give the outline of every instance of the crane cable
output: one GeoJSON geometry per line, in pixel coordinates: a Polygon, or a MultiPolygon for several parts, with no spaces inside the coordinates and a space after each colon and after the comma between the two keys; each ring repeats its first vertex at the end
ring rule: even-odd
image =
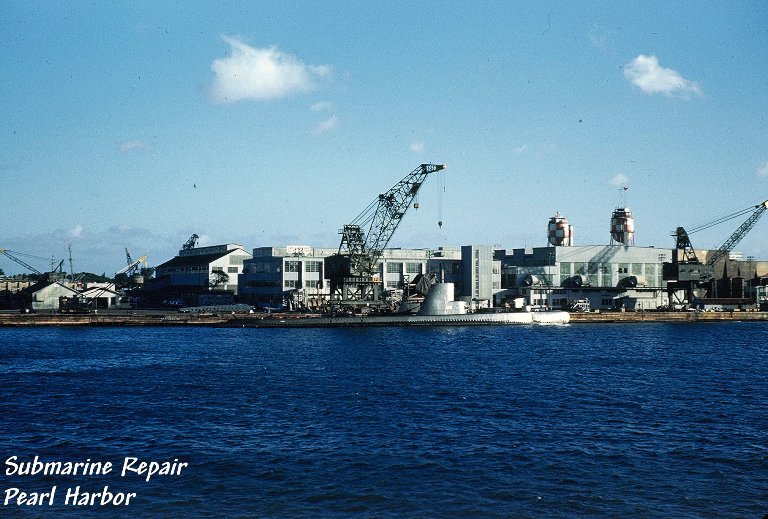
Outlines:
{"type": "Polygon", "coordinates": [[[445,190],[444,170],[440,170],[437,172],[438,196],[438,225],[439,229],[442,229],[443,221],[443,197],[445,190]]]}
{"type": "Polygon", "coordinates": [[[738,211],[734,213],[718,217],[710,221],[694,226],[686,230],[688,234],[692,234],[712,227],[725,222],[747,214],[753,212],[758,205],[753,205],[738,211]]]}

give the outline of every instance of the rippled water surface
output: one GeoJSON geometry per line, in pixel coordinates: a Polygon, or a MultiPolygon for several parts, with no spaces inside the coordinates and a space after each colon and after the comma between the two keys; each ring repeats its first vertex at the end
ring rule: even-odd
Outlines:
{"type": "Polygon", "coordinates": [[[291,330],[164,328],[0,329],[0,451],[3,463],[3,500],[9,488],[38,492],[58,488],[55,506],[2,506],[0,516],[116,515],[135,516],[246,517],[762,517],[768,510],[768,324],[720,323],[716,324],[667,324],[291,330]],[[103,476],[8,476],[8,457],[31,462],[36,455],[43,461],[111,461],[117,468],[103,476]],[[63,505],[65,490],[79,485],[83,491],[136,492],[130,506],[76,507],[63,505]],[[119,477],[124,458],[190,463],[179,476],[119,477]]]}

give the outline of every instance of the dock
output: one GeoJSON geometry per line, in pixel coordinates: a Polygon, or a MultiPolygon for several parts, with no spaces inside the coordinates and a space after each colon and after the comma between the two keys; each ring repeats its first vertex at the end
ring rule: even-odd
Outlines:
{"type": "MultiPolygon", "coordinates": [[[[0,313],[0,327],[77,326],[148,326],[157,327],[172,326],[217,327],[277,328],[394,326],[413,325],[425,326],[502,325],[506,323],[482,322],[470,323],[459,321],[416,322],[408,323],[402,318],[397,321],[371,317],[330,317],[313,314],[278,313],[270,314],[189,314],[155,311],[137,312],[84,314],[34,313],[27,314],[13,313],[0,313]]],[[[576,312],[570,314],[570,324],[576,325],[595,323],[647,323],[660,322],[677,323],[743,321],[768,321],[768,312],[756,311],[708,312],[695,311],[679,312],[648,312],[576,312]]]]}

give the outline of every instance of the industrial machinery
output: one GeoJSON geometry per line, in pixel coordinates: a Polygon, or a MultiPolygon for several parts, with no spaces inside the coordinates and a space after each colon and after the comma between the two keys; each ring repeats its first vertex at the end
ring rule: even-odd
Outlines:
{"type": "Polygon", "coordinates": [[[188,250],[192,249],[196,247],[199,236],[196,234],[192,234],[190,238],[183,244],[182,249],[183,250],[188,250]]]}
{"type": "Polygon", "coordinates": [[[122,268],[115,273],[115,282],[126,288],[133,288],[144,283],[143,271],[147,266],[147,260],[148,256],[144,255],[134,261],[131,256],[127,248],[125,249],[126,259],[126,266],[122,268]],[[143,263],[144,269],[140,268],[143,263]]]}
{"type": "Polygon", "coordinates": [[[768,200],[759,204],[716,219],[687,230],[679,226],[672,234],[676,241],[676,246],[673,252],[672,262],[663,264],[663,278],[666,282],[671,306],[681,290],[685,292],[685,301],[678,300],[677,303],[683,303],[692,304],[694,298],[704,298],[707,293],[709,284],[715,280],[714,269],[716,264],[728,255],[731,251],[755,225],[768,207],[768,200]],[[701,261],[696,254],[691,243],[689,235],[739,217],[746,214],[750,215],[717,250],[707,255],[705,263],[701,261]]]}
{"type": "Polygon", "coordinates": [[[378,274],[378,261],[426,178],[430,174],[444,169],[446,165],[430,164],[422,164],[386,192],[380,195],[361,213],[350,224],[346,224],[340,232],[342,236],[338,253],[326,259],[326,267],[330,284],[332,307],[353,307],[357,306],[380,307],[386,306],[381,297],[381,284],[378,274]]]}
{"type": "Polygon", "coordinates": [[[64,296],[60,297],[60,311],[74,313],[72,312],[83,313],[90,311],[91,305],[91,300],[82,296],[79,292],[59,280],[64,277],[62,272],[63,260],[54,268],[50,272],[44,273],[39,270],[17,256],[23,254],[5,249],[0,247],[0,253],[15,262],[36,274],[40,277],[40,281],[44,281],[56,283],[71,292],[72,296],[64,296]]]}

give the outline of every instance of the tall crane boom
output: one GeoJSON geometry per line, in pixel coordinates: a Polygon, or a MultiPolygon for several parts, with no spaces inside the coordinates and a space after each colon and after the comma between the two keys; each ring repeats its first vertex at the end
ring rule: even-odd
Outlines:
{"type": "Polygon", "coordinates": [[[340,232],[342,236],[338,254],[327,258],[325,262],[333,300],[343,306],[368,305],[381,303],[379,281],[376,276],[379,260],[392,237],[417,194],[427,175],[445,169],[445,165],[437,164],[422,164],[386,192],[381,194],[361,213],[349,224],[345,225],[340,232]]]}
{"type": "Polygon", "coordinates": [[[75,294],[69,298],[74,300],[75,306],[82,304],[89,305],[88,301],[84,303],[82,301],[80,292],[61,282],[53,275],[56,270],[61,269],[64,261],[62,259],[58,266],[49,273],[44,273],[39,270],[18,257],[16,254],[21,254],[15,251],[15,253],[7,249],[0,248],[0,253],[10,259],[41,277],[41,281],[50,281],[75,294]]]}
{"type": "Polygon", "coordinates": [[[708,258],[707,265],[715,265],[721,259],[729,253],[754,226],[763,214],[768,208],[768,199],[760,204],[754,206],[755,210],[752,214],[718,249],[715,253],[708,258]]]}
{"type": "Polygon", "coordinates": [[[378,261],[428,174],[445,169],[445,165],[431,164],[422,164],[386,192],[381,194],[359,215],[341,231],[342,238],[338,254],[348,254],[351,262],[350,269],[355,275],[370,275],[375,271],[378,261]],[[362,230],[367,227],[367,231],[362,230]]]}
{"type": "Polygon", "coordinates": [[[706,286],[715,279],[714,267],[721,260],[735,247],[754,226],[768,207],[768,200],[759,204],[716,219],[692,228],[687,232],[682,226],[672,233],[676,240],[676,247],[673,253],[672,262],[663,265],[663,279],[667,281],[667,288],[671,303],[677,291],[685,291],[687,304],[691,304],[695,297],[703,298],[706,294],[706,286]],[[717,250],[708,256],[706,263],[702,263],[697,256],[692,246],[689,235],[750,213],[748,217],[717,250]]]}
{"type": "Polygon", "coordinates": [[[32,266],[27,263],[18,257],[9,250],[8,249],[0,248],[0,254],[4,255],[13,261],[24,267],[32,272],[41,276],[45,276],[45,274],[39,270],[32,266]]]}

